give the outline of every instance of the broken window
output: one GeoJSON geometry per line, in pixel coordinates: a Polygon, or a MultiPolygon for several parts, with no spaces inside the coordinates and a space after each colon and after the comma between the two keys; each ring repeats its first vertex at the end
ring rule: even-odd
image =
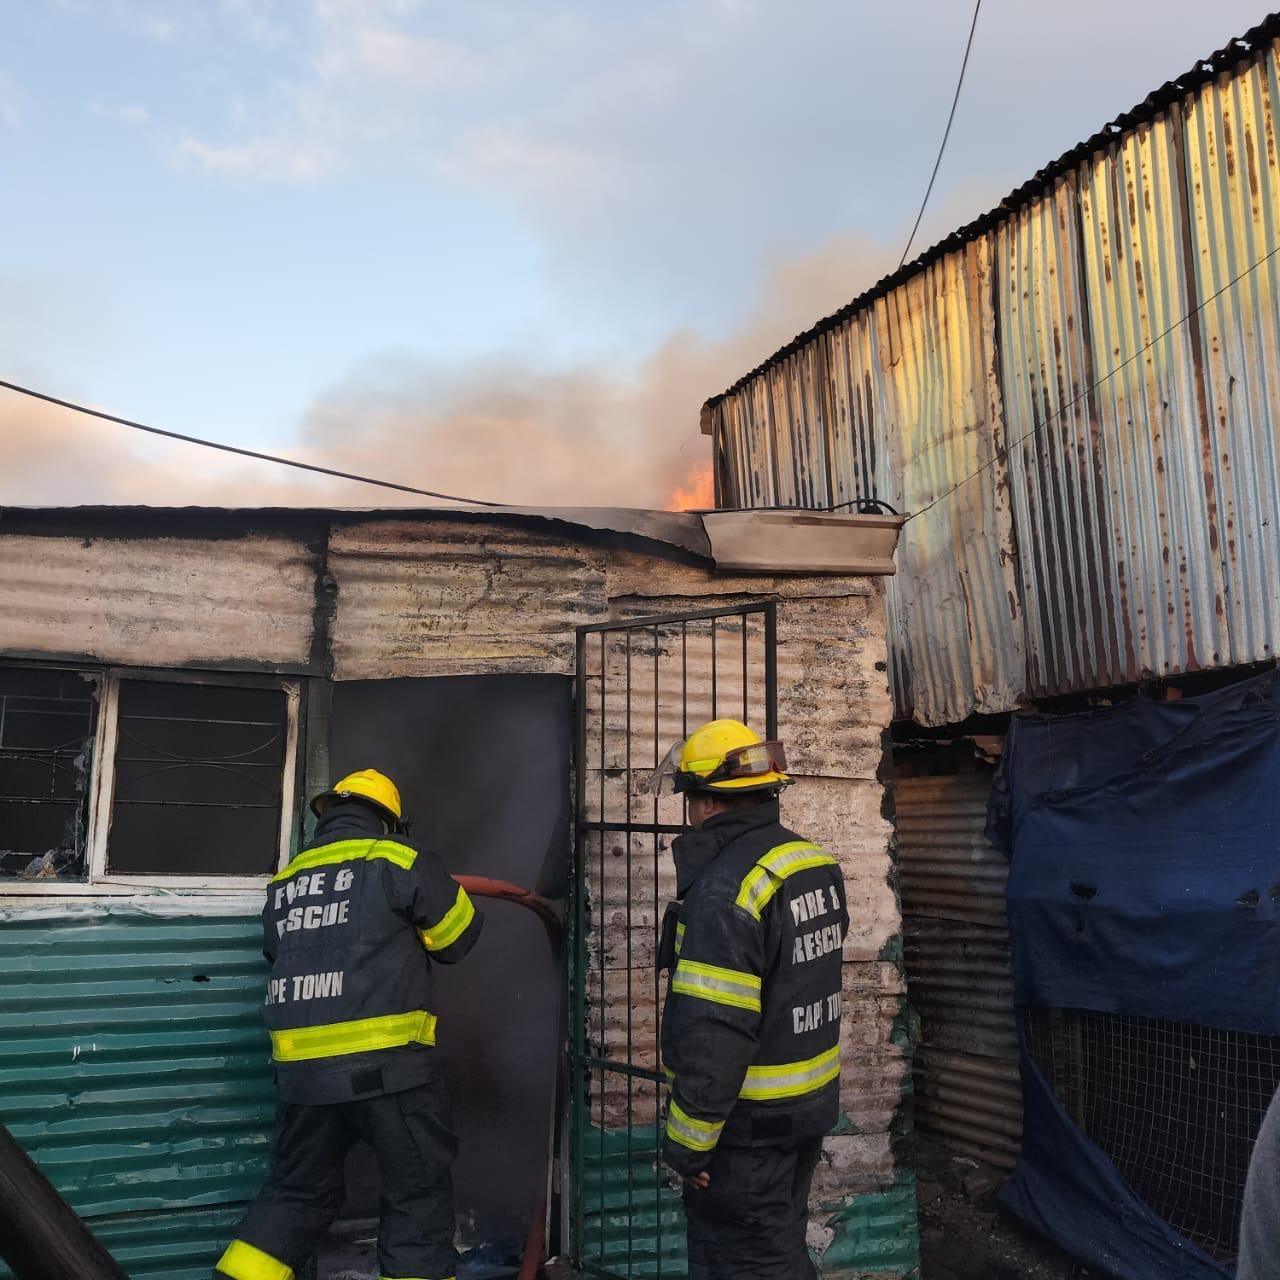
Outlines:
{"type": "Polygon", "coordinates": [[[24,879],[79,879],[85,876],[90,785],[98,702],[98,678],[78,671],[0,666],[0,876],[24,879]]]}
{"type": "Polygon", "coordinates": [[[299,696],[297,684],[252,677],[140,675],[0,664],[0,878],[19,892],[24,882],[157,883],[173,887],[246,887],[272,873],[289,854],[293,830],[299,696]]]}
{"type": "Polygon", "coordinates": [[[104,868],[108,876],[252,877],[271,874],[279,864],[288,805],[285,783],[290,746],[291,708],[285,689],[123,678],[116,691],[111,813],[104,868]]]}

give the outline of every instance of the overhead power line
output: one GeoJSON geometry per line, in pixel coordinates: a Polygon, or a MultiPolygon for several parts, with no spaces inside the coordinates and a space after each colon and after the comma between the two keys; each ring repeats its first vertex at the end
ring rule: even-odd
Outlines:
{"type": "Polygon", "coordinates": [[[1233,277],[1150,340],[1095,381],[1067,401],[1041,422],[1034,425],[1011,443],[997,450],[991,459],[957,482],[932,501],[907,517],[907,522],[927,513],[1003,459],[1033,436],[1037,434],[1157,345],[1219,298],[1280,253],[1280,243],[1233,277]]]}
{"type": "Polygon", "coordinates": [[[283,457],[155,427],[63,399],[0,378],[0,388],[88,416],[160,437],[308,472],[431,498],[473,505],[496,508],[507,504],[444,493],[283,457]]]}
{"type": "Polygon", "coordinates": [[[946,149],[964,82],[975,33],[982,0],[976,0],[959,76],[943,136],[928,184],[915,222],[899,263],[899,271],[905,263],[913,245],[929,201],[946,149]]]}

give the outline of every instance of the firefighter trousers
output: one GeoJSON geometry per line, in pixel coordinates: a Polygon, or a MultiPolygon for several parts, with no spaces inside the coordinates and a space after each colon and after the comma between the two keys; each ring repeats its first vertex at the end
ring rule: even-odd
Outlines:
{"type": "Polygon", "coordinates": [[[823,1144],[819,1138],[793,1145],[717,1148],[709,1167],[710,1185],[704,1189],[685,1186],[684,1197],[688,1228],[689,1280],[815,1280],[816,1273],[806,1246],[809,1190],[823,1144]]]}
{"type": "Polygon", "coordinates": [[[280,1102],[268,1183],[249,1209],[214,1274],[220,1280],[286,1280],[310,1258],[344,1202],[344,1157],[357,1138],[367,1142],[375,1154],[382,1185],[378,1239],[379,1274],[390,1280],[406,1276],[422,1280],[450,1280],[456,1273],[451,1167],[457,1148],[444,1087],[435,1082],[394,1093],[325,1106],[280,1102]]]}

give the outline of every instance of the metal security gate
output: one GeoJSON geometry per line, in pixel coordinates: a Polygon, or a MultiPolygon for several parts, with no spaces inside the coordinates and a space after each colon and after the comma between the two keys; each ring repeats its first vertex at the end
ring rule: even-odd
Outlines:
{"type": "Polygon", "coordinates": [[[658,1038],[665,983],[654,964],[662,913],[676,894],[671,842],[683,829],[683,799],[651,795],[645,785],[671,745],[703,722],[720,717],[741,718],[767,737],[777,737],[776,610],[770,602],[728,609],[643,618],[579,628],[577,658],[576,848],[570,977],[573,1018],[570,1211],[571,1251],[575,1265],[588,1274],[630,1280],[686,1276],[683,1211],[660,1160],[665,1088],[658,1038]]]}

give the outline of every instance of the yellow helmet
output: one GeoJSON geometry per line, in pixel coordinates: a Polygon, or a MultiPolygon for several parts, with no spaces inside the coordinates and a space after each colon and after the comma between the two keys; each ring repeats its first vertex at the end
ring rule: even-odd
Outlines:
{"type": "Polygon", "coordinates": [[[677,792],[696,790],[738,793],[776,789],[790,784],[783,745],[778,742],[767,742],[742,722],[730,719],[720,719],[705,724],[693,732],[684,742],[675,771],[675,788],[677,792]]]}
{"type": "Polygon", "coordinates": [[[394,782],[387,776],[373,769],[367,769],[349,774],[334,784],[330,790],[315,796],[311,805],[313,812],[319,817],[332,802],[355,798],[362,800],[381,810],[398,824],[402,819],[402,809],[400,793],[394,782]]]}

